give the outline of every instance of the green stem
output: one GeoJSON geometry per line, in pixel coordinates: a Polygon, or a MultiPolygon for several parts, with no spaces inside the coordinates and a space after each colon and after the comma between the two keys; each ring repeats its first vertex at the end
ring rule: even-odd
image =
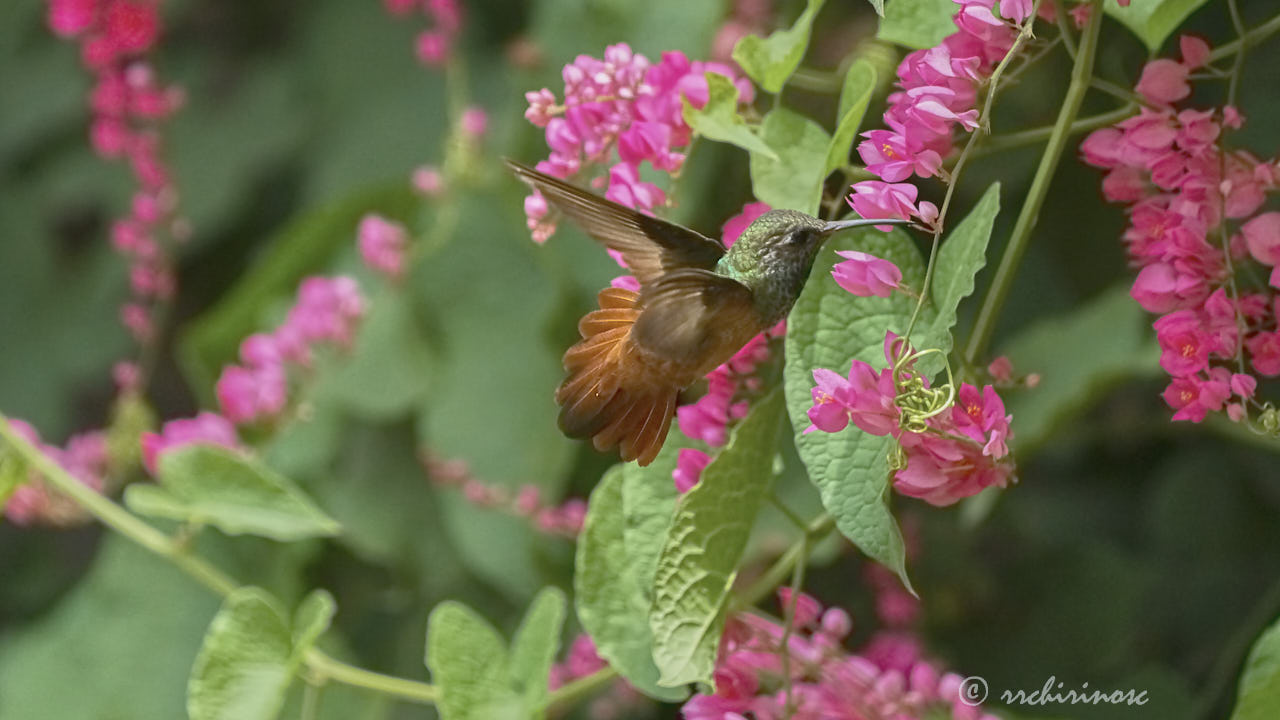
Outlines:
{"type": "MultiPolygon", "coordinates": [[[[109,528],[155,554],[167,559],[188,575],[219,596],[225,597],[241,587],[236,581],[219,569],[198,556],[188,553],[186,546],[135,516],[116,503],[86,486],[14,430],[8,418],[0,413],[0,438],[52,487],[69,497],[87,512],[109,528]]],[[[312,647],[305,655],[307,667],[317,678],[324,678],[421,703],[433,703],[437,696],[437,688],[428,684],[367,671],[341,662],[312,647]]]]}
{"type": "Polygon", "coordinates": [[[1209,58],[1210,62],[1215,62],[1237,53],[1246,48],[1257,44],[1280,31],[1280,14],[1247,32],[1241,38],[1221,46],[1211,52],[1209,58]]]}
{"type": "Polygon", "coordinates": [[[1077,48],[1071,26],[1071,22],[1064,3],[1058,1],[1055,5],[1056,22],[1058,26],[1060,36],[1063,40],[1064,46],[1070,58],[1074,61],[1077,54],[1077,48]]]}
{"type": "MultiPolygon", "coordinates": [[[[1046,141],[1053,135],[1056,126],[1045,126],[998,136],[994,136],[978,148],[976,155],[981,156],[1005,150],[1046,141]]],[[[1073,122],[1067,130],[1067,134],[1071,136],[1112,125],[1133,115],[1136,110],[1135,105],[1127,105],[1107,112],[1079,119],[1073,122]]]]}
{"type": "Polygon", "coordinates": [[[965,359],[971,365],[976,364],[987,348],[997,319],[1010,290],[1015,273],[1025,251],[1062,154],[1091,79],[1101,23],[1101,0],[1093,0],[1089,21],[1082,35],[1068,88],[1062,106],[1040,162],[991,285],[978,312],[965,352],[965,359]]]}
{"type": "Polygon", "coordinates": [[[833,515],[823,512],[809,523],[803,537],[794,544],[757,579],[733,599],[731,611],[741,610],[753,606],[767,596],[790,576],[797,563],[801,562],[807,555],[807,548],[825,538],[835,527],[833,515]]]}
{"type": "Polygon", "coordinates": [[[617,678],[619,674],[610,665],[598,671],[571,681],[551,692],[548,696],[544,707],[549,710],[559,707],[569,706],[584,698],[592,695],[617,678]]]}
{"type": "Polygon", "coordinates": [[[308,667],[318,681],[330,680],[388,695],[412,702],[424,704],[431,704],[437,701],[439,697],[438,689],[430,684],[369,671],[340,661],[315,648],[311,648],[306,652],[305,659],[308,667]]]}

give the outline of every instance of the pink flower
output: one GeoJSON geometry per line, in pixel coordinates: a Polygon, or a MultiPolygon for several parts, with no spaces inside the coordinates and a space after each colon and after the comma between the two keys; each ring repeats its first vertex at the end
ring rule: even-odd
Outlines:
{"type": "Polygon", "coordinates": [[[609,185],[605,197],[628,207],[643,210],[649,210],[664,203],[666,199],[665,193],[654,184],[641,180],[635,167],[625,163],[618,163],[611,168],[609,174],[609,185]]]}
{"type": "Polygon", "coordinates": [[[833,433],[843,430],[848,424],[853,395],[853,391],[848,380],[835,372],[824,368],[814,368],[813,373],[815,384],[811,391],[813,406],[807,411],[812,425],[803,432],[817,430],[833,433]]]}
{"type": "Polygon", "coordinates": [[[725,222],[722,228],[722,242],[726,248],[731,247],[749,225],[765,213],[772,209],[768,204],[761,202],[752,202],[743,206],[742,211],[725,222]]]}
{"type": "Polygon", "coordinates": [[[673,478],[677,492],[682,494],[689,491],[699,482],[701,473],[710,462],[712,458],[706,453],[696,449],[685,448],[679,451],[677,459],[677,466],[673,473],[673,478]]]}
{"type": "Polygon", "coordinates": [[[1259,262],[1269,266],[1280,264],[1280,212],[1273,211],[1258,215],[1241,226],[1241,232],[1246,242],[1250,254],[1259,262]]]}
{"type": "Polygon", "coordinates": [[[239,447],[238,438],[233,424],[222,416],[212,412],[202,412],[192,418],[172,420],[164,424],[159,434],[148,432],[143,434],[141,438],[144,465],[149,473],[155,474],[160,457],[165,453],[176,448],[194,444],[205,444],[233,448],[239,447]]]}
{"type": "Polygon", "coordinates": [[[104,13],[103,26],[105,35],[118,51],[128,53],[139,53],[147,50],[152,46],[159,34],[159,16],[156,6],[151,3],[132,0],[109,0],[104,13]]]}
{"type": "MultiPolygon", "coordinates": [[[[869,219],[887,219],[891,218],[906,219],[918,214],[915,205],[918,192],[916,187],[908,183],[888,183],[877,181],[865,181],[851,185],[855,193],[847,198],[847,202],[861,217],[869,219]]],[[[878,226],[886,231],[890,226],[878,226]]]]}
{"type": "Polygon", "coordinates": [[[1250,355],[1252,367],[1258,374],[1269,377],[1280,375],[1280,331],[1276,332],[1259,332],[1248,339],[1245,343],[1250,355]]]}
{"type": "Polygon", "coordinates": [[[424,165],[415,169],[412,175],[412,183],[415,189],[426,197],[436,197],[444,191],[444,179],[438,168],[428,165],[424,165]]]}
{"type": "Polygon", "coordinates": [[[404,226],[375,214],[370,214],[362,218],[357,229],[358,247],[362,258],[366,265],[394,280],[399,279],[404,273],[405,251],[408,241],[408,232],[404,226]]]}
{"type": "Polygon", "coordinates": [[[420,62],[431,67],[440,67],[448,61],[452,48],[452,41],[447,34],[438,30],[431,30],[419,33],[416,43],[416,53],[420,62]]]}
{"type": "Polygon", "coordinates": [[[1175,377],[1163,394],[1166,403],[1177,411],[1172,419],[1176,421],[1186,420],[1196,423],[1202,422],[1209,411],[1221,410],[1231,394],[1228,384],[1218,380],[1206,380],[1196,375],[1175,377]]]}
{"type": "Polygon", "coordinates": [[[482,108],[475,106],[466,108],[462,114],[460,121],[460,127],[463,133],[473,138],[478,139],[484,135],[488,126],[488,115],[482,108]]]}
{"type": "Polygon", "coordinates": [[[1190,96],[1190,87],[1187,81],[1189,70],[1186,66],[1173,60],[1161,58],[1147,63],[1144,67],[1141,77],[1135,89],[1148,102],[1158,105],[1168,105],[1190,96]]]}
{"type": "Polygon", "coordinates": [[[80,34],[92,27],[99,4],[98,0],[51,0],[48,9],[48,22],[53,32],[63,37],[71,37],[80,34]]]}
{"type": "Polygon", "coordinates": [[[910,177],[913,173],[922,178],[932,177],[942,164],[942,157],[935,151],[924,147],[912,148],[905,137],[887,130],[874,130],[863,134],[867,139],[858,145],[858,151],[868,170],[888,182],[900,182],[910,177]]]}
{"type": "Polygon", "coordinates": [[[838,285],[852,294],[862,297],[888,297],[899,285],[902,279],[902,273],[893,263],[863,252],[851,251],[837,251],[837,255],[846,259],[833,267],[832,274],[838,285]]]}

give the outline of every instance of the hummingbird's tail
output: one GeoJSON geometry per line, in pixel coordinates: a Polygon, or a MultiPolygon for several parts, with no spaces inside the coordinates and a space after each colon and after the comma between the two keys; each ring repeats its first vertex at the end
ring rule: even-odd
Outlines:
{"type": "Polygon", "coordinates": [[[596,448],[603,451],[618,447],[623,461],[637,460],[641,466],[651,463],[663,444],[675,410],[678,389],[655,379],[629,344],[630,329],[641,314],[637,307],[638,293],[619,288],[606,288],[598,294],[600,309],[587,314],[578,325],[582,340],[567,351],[562,359],[568,375],[556,392],[556,400],[561,406],[559,425],[566,435],[583,438],[591,437],[596,448]]]}

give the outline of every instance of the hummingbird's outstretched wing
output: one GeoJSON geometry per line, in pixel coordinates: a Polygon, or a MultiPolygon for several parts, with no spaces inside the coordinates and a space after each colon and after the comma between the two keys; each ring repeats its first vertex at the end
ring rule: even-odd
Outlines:
{"type": "MultiPolygon", "coordinates": [[[[706,359],[721,356],[724,348],[731,354],[761,330],[759,317],[755,312],[752,291],[740,282],[708,270],[696,268],[681,268],[667,273],[650,287],[642,288],[640,299],[641,313],[634,326],[632,337],[643,348],[686,367],[693,373],[692,381],[712,368],[694,370],[706,359]]],[[[713,367],[724,360],[714,360],[713,367]]]]}
{"type": "Polygon", "coordinates": [[[670,270],[683,267],[712,269],[726,251],[721,244],[692,230],[664,220],[643,214],[517,162],[506,158],[505,163],[521,180],[542,193],[545,199],[572,219],[586,232],[610,248],[619,251],[642,286],[648,286],[670,270]]]}

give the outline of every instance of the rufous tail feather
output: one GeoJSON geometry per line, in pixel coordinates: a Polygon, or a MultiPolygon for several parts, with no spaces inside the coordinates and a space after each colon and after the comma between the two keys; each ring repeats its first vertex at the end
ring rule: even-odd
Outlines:
{"type": "Polygon", "coordinates": [[[562,406],[558,423],[567,436],[583,438],[590,437],[598,450],[605,451],[618,447],[623,461],[637,460],[641,466],[651,463],[663,444],[675,411],[678,389],[663,382],[649,371],[629,343],[631,328],[640,315],[637,293],[622,288],[605,288],[598,295],[600,309],[586,314],[578,324],[582,340],[565,352],[563,361],[567,376],[556,392],[556,402],[562,406]]]}

